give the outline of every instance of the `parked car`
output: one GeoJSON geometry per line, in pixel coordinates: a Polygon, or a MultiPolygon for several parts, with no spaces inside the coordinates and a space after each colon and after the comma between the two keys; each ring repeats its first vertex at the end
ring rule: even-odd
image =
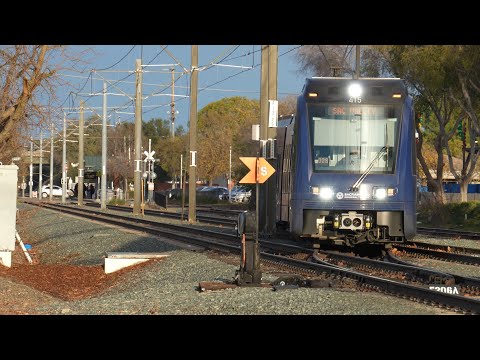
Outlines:
{"type": "Polygon", "coordinates": [[[231,201],[238,202],[249,202],[251,195],[251,190],[247,188],[240,186],[235,186],[232,188],[231,195],[231,201]]]}
{"type": "MultiPolygon", "coordinates": [[[[52,195],[55,196],[62,196],[62,191],[63,193],[62,187],[55,185],[53,185],[52,188],[52,195]]],[[[49,197],[50,193],[50,185],[43,185],[42,188],[42,192],[41,194],[42,198],[46,198],[49,197]]],[[[73,191],[68,189],[67,189],[66,193],[66,197],[74,196],[73,195],[73,191]]]]}
{"type": "Polygon", "coordinates": [[[220,200],[224,200],[228,199],[228,189],[224,187],[214,186],[207,186],[198,191],[197,192],[197,196],[202,197],[217,198],[220,200]]]}
{"type": "MultiPolygon", "coordinates": [[[[165,191],[165,195],[168,196],[169,199],[181,199],[183,189],[177,188],[173,189],[169,189],[165,191]]],[[[185,189],[186,193],[187,195],[188,193],[188,189],[185,189]]]]}

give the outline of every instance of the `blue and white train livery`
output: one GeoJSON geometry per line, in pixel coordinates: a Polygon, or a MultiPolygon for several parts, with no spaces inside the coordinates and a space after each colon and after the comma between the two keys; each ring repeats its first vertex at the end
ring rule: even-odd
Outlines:
{"type": "Polygon", "coordinates": [[[372,78],[351,79],[343,78],[312,78],[307,80],[302,93],[298,98],[296,116],[280,118],[277,133],[278,167],[277,224],[287,225],[294,238],[311,238],[315,244],[327,243],[352,246],[360,244],[401,242],[412,239],[416,233],[416,160],[415,129],[412,97],[408,95],[402,79],[372,78]]]}

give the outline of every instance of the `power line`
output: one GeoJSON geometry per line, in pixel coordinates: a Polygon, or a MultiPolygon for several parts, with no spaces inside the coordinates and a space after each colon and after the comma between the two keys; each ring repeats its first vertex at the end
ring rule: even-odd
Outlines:
{"type": "Polygon", "coordinates": [[[106,68],[102,69],[94,69],[97,71],[101,71],[108,70],[119,64],[122,61],[130,54],[137,45],[134,45],[121,59],[112,65],[106,68]]]}
{"type": "MultiPolygon", "coordinates": [[[[249,69],[245,69],[237,73],[231,75],[227,77],[202,88],[198,90],[200,92],[209,88],[217,84],[232,78],[245,72],[253,69],[256,68],[262,64],[261,63],[254,65],[249,69]]],[[[304,45],[299,45],[279,55],[278,57],[281,57],[303,46],[304,45]]],[[[145,112],[143,113],[145,114],[165,105],[160,105],[157,107],[152,109],[145,112]]],[[[182,98],[177,101],[177,103],[181,101],[187,98],[182,98]]]]}
{"type": "Polygon", "coordinates": [[[258,50],[253,50],[248,52],[248,53],[236,56],[236,57],[231,58],[227,60],[221,60],[224,61],[231,61],[239,58],[244,57],[255,54],[256,53],[260,51],[260,49],[258,50]]]}
{"type": "Polygon", "coordinates": [[[146,65],[149,65],[161,54],[166,50],[167,47],[168,49],[168,45],[164,48],[158,53],[157,54],[154,58],[150,60],[150,62],[146,65]]]}
{"type": "MultiPolygon", "coordinates": [[[[92,75],[91,71],[88,77],[87,77],[85,82],[82,87],[78,92],[81,92],[85,87],[88,82],[89,79],[92,75]]],[[[63,106],[67,101],[70,96],[71,96],[72,92],[70,92],[66,99],[64,101],[60,106],[60,107],[64,107],[63,106]]]]}
{"type": "Polygon", "coordinates": [[[297,49],[303,46],[304,45],[300,45],[298,46],[297,46],[283,53],[278,56],[279,57],[283,56],[291,52],[292,51],[297,49]]]}
{"type": "MultiPolygon", "coordinates": [[[[257,68],[260,64],[253,63],[251,68],[245,69],[199,89],[199,92],[205,90],[214,91],[233,92],[236,90],[220,89],[208,89],[215,85],[230,79],[247,71],[257,68]]],[[[229,61],[254,54],[261,50],[253,50],[241,55],[228,59],[239,47],[241,45],[238,45],[218,62],[229,61]]],[[[133,75],[135,73],[131,73],[123,78],[116,81],[108,85],[107,90],[122,81],[133,75]]],[[[147,96],[148,97],[153,95],[160,94],[171,88],[172,84],[169,84],[162,89],[147,96]]],[[[152,58],[147,65],[151,64],[157,57],[165,51],[168,46],[161,46],[162,50],[153,58],[152,58]]],[[[281,57],[303,46],[303,44],[292,48],[279,55],[281,57]]],[[[143,113],[148,113],[159,108],[167,106],[169,104],[161,104],[143,113]]],[[[125,104],[119,106],[117,109],[122,109],[132,103],[132,100],[128,100],[125,104]]],[[[188,72],[184,72],[173,82],[175,83],[188,72]]],[[[189,84],[189,78],[186,76],[186,87],[188,90],[189,84]]],[[[167,51],[168,55],[178,62],[178,60],[171,54],[167,51]]],[[[91,73],[86,82],[80,91],[84,88],[89,78],[93,78],[91,73]]],[[[238,92],[246,92],[259,93],[255,91],[244,91],[238,90],[238,92]]],[[[87,97],[86,101],[88,101],[94,95],[87,97]]],[[[177,103],[187,98],[178,99],[177,103]]],[[[129,50],[129,52],[133,51],[133,48],[129,50]]],[[[229,51],[227,49],[224,53],[229,51]]],[[[182,68],[183,66],[179,63],[182,68]]]]}
{"type": "Polygon", "coordinates": [[[202,70],[204,70],[208,69],[216,63],[220,63],[223,61],[236,51],[240,46],[241,45],[237,45],[232,51],[229,50],[233,48],[233,46],[226,50],[218,56],[211,61],[206,64],[208,65],[205,65],[199,66],[199,69],[206,68],[202,70]],[[217,61],[218,57],[219,58],[229,51],[230,51],[230,53],[223,57],[222,60],[217,61]]]}

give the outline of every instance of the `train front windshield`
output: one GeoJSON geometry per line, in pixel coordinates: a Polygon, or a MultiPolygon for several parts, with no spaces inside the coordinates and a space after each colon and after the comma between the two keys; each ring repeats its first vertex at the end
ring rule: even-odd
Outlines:
{"type": "Polygon", "coordinates": [[[368,167],[372,166],[370,173],[393,173],[395,169],[396,154],[398,147],[399,127],[401,115],[401,107],[397,105],[380,105],[338,104],[308,104],[312,150],[313,168],[315,172],[330,172],[363,173],[368,167]]]}

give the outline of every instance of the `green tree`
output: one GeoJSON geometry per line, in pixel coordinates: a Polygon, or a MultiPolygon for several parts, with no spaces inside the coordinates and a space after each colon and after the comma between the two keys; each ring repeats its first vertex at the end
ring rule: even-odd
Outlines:
{"type": "Polygon", "coordinates": [[[260,115],[259,102],[243,97],[230,97],[209,104],[200,111],[198,117],[198,176],[206,179],[211,183],[216,177],[225,176],[229,173],[229,147],[232,146],[232,177],[238,179],[245,174],[247,170],[244,165],[240,162],[239,157],[244,156],[255,156],[258,149],[258,143],[251,140],[251,128],[252,124],[258,124],[260,115]]]}
{"type": "MultiPolygon", "coordinates": [[[[478,164],[479,153],[472,150],[477,148],[476,141],[480,134],[480,46],[476,45],[456,45],[450,47],[451,65],[452,71],[458,81],[456,88],[450,89],[450,95],[454,100],[468,116],[462,125],[462,166],[461,173],[453,172],[456,179],[459,181],[462,195],[462,202],[467,200],[467,194],[468,184],[474,176],[475,172],[479,173],[478,164]],[[467,147],[471,150],[466,154],[467,147]]],[[[454,165],[449,157],[449,165],[452,170],[454,165]]]]}
{"type": "Polygon", "coordinates": [[[158,161],[154,166],[162,169],[154,169],[157,174],[165,172],[174,180],[180,173],[180,154],[186,155],[186,137],[182,126],[176,127],[175,132],[176,136],[172,138],[171,133],[171,121],[166,119],[156,118],[143,124],[143,141],[142,141],[144,149],[148,149],[148,139],[151,139],[152,150],[156,152],[155,157],[158,161]]]}
{"type": "MultiPolygon", "coordinates": [[[[438,201],[444,203],[445,197],[442,185],[446,162],[445,153],[446,152],[451,171],[456,177],[457,173],[453,166],[453,154],[449,147],[458,148],[458,142],[455,136],[457,126],[465,117],[465,113],[452,98],[451,93],[457,88],[457,80],[453,69],[454,55],[449,46],[417,46],[395,45],[393,46],[375,46],[370,48],[368,56],[363,62],[366,69],[373,73],[367,75],[389,74],[405,79],[411,93],[414,97],[416,107],[416,111],[426,115],[425,132],[421,131],[418,119],[416,124],[419,138],[417,144],[417,158],[430,186],[434,191],[438,201]],[[424,155],[423,147],[426,140],[436,152],[436,159],[434,163],[429,163],[424,155]],[[433,168],[433,175],[429,170],[433,168]]],[[[468,183],[469,179],[465,177],[459,180],[468,183]]]]}

